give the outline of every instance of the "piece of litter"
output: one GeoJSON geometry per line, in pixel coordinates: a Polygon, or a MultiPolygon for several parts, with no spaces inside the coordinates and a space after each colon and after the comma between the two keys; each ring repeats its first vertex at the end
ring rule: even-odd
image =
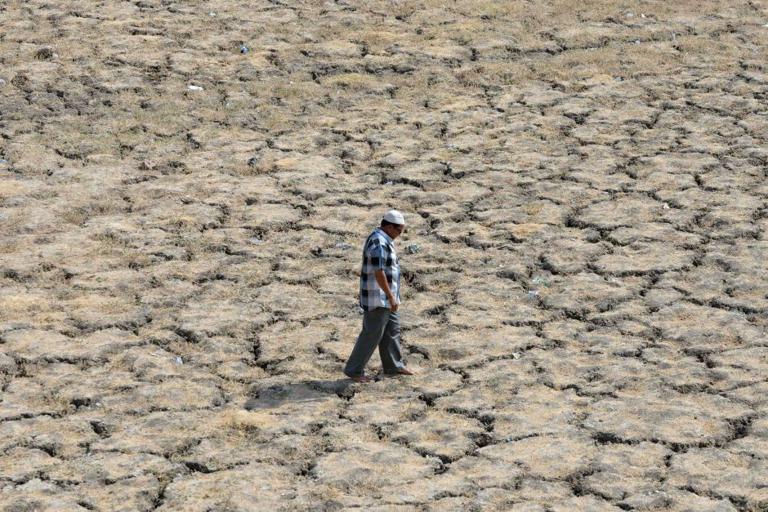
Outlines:
{"type": "Polygon", "coordinates": [[[183,360],[182,357],[178,356],[177,356],[175,360],[177,364],[183,364],[183,360]]]}
{"type": "Polygon", "coordinates": [[[642,42],[639,40],[635,40],[634,44],[635,42],[635,44],[639,44],[642,42]]]}
{"type": "Polygon", "coordinates": [[[194,85],[189,85],[188,88],[188,90],[193,91],[202,91],[204,90],[203,87],[194,85]]]}
{"type": "Polygon", "coordinates": [[[645,14],[641,14],[642,19],[643,18],[646,18],[646,15],[645,14]]]}
{"type": "Polygon", "coordinates": [[[663,203],[663,209],[670,209],[670,207],[668,203],[663,203]]]}
{"type": "Polygon", "coordinates": [[[0,79],[0,86],[4,86],[7,83],[6,80],[2,79],[0,79]]]}
{"type": "Polygon", "coordinates": [[[393,185],[393,182],[392,181],[388,181],[383,184],[385,185],[393,185]]]}
{"type": "Polygon", "coordinates": [[[0,159],[0,165],[3,165],[8,163],[9,162],[5,159],[0,159]]]}
{"type": "Polygon", "coordinates": [[[354,247],[353,246],[345,242],[340,242],[342,241],[338,242],[335,245],[336,248],[346,250],[351,249],[354,247]]]}
{"type": "Polygon", "coordinates": [[[216,16],[216,13],[212,11],[210,13],[209,11],[209,16],[214,17],[216,16]]]}
{"type": "Polygon", "coordinates": [[[520,357],[520,353],[515,352],[513,353],[512,354],[512,358],[515,359],[519,359],[520,357]]]}
{"type": "Polygon", "coordinates": [[[406,253],[409,254],[415,254],[421,251],[421,249],[419,245],[415,244],[411,244],[406,247],[406,253]]]}
{"type": "Polygon", "coordinates": [[[249,52],[249,48],[245,45],[241,45],[240,48],[240,53],[245,54],[249,52]]]}
{"type": "Polygon", "coordinates": [[[264,241],[258,238],[250,238],[248,241],[252,244],[257,245],[264,243],[262,242],[264,241]]]}
{"type": "Polygon", "coordinates": [[[527,294],[529,297],[530,298],[538,297],[539,295],[539,291],[537,290],[531,290],[527,292],[527,294]]]}
{"type": "Polygon", "coordinates": [[[544,278],[540,276],[537,276],[532,279],[532,283],[533,283],[537,285],[542,285],[546,287],[548,286],[548,281],[544,278]]]}

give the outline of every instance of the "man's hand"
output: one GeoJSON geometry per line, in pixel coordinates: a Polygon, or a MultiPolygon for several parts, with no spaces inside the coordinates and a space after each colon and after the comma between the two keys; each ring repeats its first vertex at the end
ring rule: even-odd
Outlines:
{"type": "Polygon", "coordinates": [[[387,281],[386,276],[383,270],[377,270],[373,273],[377,282],[380,287],[384,292],[390,304],[390,309],[393,313],[397,311],[399,307],[399,303],[392,293],[387,281]]]}

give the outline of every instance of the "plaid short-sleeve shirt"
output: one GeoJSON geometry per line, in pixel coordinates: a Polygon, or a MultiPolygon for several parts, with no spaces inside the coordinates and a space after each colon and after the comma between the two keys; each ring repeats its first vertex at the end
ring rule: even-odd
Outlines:
{"type": "Polygon", "coordinates": [[[378,227],[369,236],[364,244],[360,283],[360,307],[367,312],[382,307],[391,307],[384,292],[376,281],[374,274],[375,270],[383,270],[392,294],[400,301],[399,289],[400,281],[400,268],[392,238],[378,227]]]}

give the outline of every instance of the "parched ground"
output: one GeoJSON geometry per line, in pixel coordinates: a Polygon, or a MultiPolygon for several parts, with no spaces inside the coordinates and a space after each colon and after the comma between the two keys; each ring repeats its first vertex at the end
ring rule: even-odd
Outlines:
{"type": "Polygon", "coordinates": [[[761,1],[254,1],[7,1],[0,6],[0,511],[514,510],[530,512],[648,510],[712,512],[768,510],[768,241],[768,51],[768,5],[761,1]],[[420,374],[357,386],[339,373],[361,324],[355,298],[362,240],[390,206],[404,210],[410,227],[398,243],[406,280],[402,315],[408,363],[420,374]]]}

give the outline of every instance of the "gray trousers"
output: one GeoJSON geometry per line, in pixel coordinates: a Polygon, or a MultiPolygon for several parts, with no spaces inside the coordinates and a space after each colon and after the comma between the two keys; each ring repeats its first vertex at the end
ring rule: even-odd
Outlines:
{"type": "Polygon", "coordinates": [[[374,310],[364,312],[362,329],[344,369],[344,373],[350,377],[358,377],[364,375],[364,369],[376,348],[378,346],[384,372],[390,374],[395,374],[401,368],[405,367],[402,357],[400,342],[400,326],[398,313],[394,313],[388,308],[381,307],[374,310]]]}

